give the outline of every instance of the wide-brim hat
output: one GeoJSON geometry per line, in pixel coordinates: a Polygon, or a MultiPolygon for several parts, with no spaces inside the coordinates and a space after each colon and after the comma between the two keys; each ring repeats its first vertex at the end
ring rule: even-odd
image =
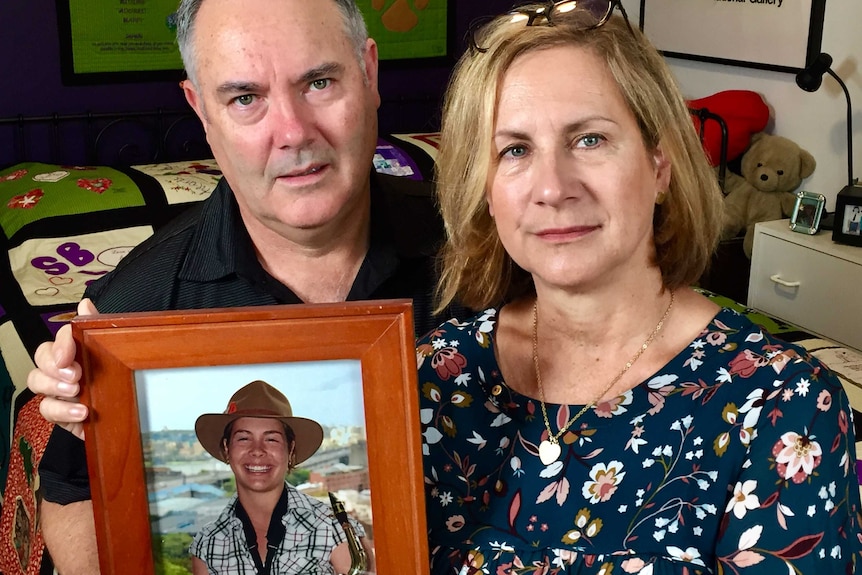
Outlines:
{"type": "Polygon", "coordinates": [[[290,402],[280,391],[265,382],[257,380],[250,383],[236,391],[230,399],[224,412],[203,414],[196,419],[195,432],[200,443],[212,456],[221,461],[226,462],[225,455],[221,446],[225,428],[235,420],[243,417],[266,418],[278,419],[292,428],[295,435],[295,463],[299,463],[307,459],[317,451],[323,441],[323,430],[319,423],[311,419],[293,416],[290,402]]]}

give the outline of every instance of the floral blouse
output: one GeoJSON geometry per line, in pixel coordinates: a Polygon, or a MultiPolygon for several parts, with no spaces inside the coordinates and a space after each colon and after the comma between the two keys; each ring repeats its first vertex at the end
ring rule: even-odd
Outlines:
{"type": "MultiPolygon", "coordinates": [[[[450,321],[421,339],[417,346],[426,493],[433,574],[697,574],[753,575],[851,573],[861,558],[860,505],[850,404],[836,376],[803,349],[776,339],[733,310],[722,309],[690,345],[653,376],[626,393],[590,408],[560,439],[562,454],[547,466],[538,459],[538,444],[548,436],[538,401],[507,388],[493,353],[497,311],[492,308],[462,324],[450,321]]],[[[580,406],[548,404],[548,414],[555,432],[580,406]]]]}

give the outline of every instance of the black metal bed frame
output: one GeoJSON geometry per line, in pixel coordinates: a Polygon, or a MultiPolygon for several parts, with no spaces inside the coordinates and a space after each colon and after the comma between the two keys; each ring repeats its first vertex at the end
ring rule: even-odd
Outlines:
{"type": "MultiPolygon", "coordinates": [[[[199,120],[190,108],[180,110],[164,109],[122,112],[91,112],[29,116],[0,117],[0,169],[22,162],[39,162],[68,165],[111,165],[116,166],[202,159],[212,156],[199,120]]],[[[439,127],[439,102],[432,96],[387,99],[382,102],[379,115],[381,134],[417,131],[436,131],[439,127]]]]}
{"type": "Polygon", "coordinates": [[[210,155],[203,130],[192,110],[170,110],[158,109],[153,111],[139,111],[116,113],[86,113],[0,118],[0,167],[26,161],[40,161],[45,163],[124,165],[205,158],[210,155]]]}

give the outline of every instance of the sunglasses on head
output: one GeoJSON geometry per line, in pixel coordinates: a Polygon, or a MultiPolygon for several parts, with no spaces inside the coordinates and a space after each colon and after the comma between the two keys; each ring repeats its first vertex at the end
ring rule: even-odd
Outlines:
{"type": "MultiPolygon", "coordinates": [[[[581,11],[583,25],[584,30],[594,29],[603,25],[608,21],[615,7],[618,7],[631,33],[634,34],[626,12],[620,0],[564,0],[553,2],[549,2],[537,7],[528,7],[515,8],[508,13],[511,23],[523,22],[527,26],[552,26],[567,14],[575,10],[581,11]]],[[[481,38],[477,38],[477,34],[487,19],[473,24],[469,32],[470,46],[474,50],[483,54],[488,49],[479,45],[481,38]]]]}

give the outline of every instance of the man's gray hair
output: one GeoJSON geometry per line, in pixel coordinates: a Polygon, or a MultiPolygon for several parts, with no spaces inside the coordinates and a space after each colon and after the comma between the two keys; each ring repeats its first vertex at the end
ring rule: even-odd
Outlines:
{"type": "MultiPolygon", "coordinates": [[[[197,86],[196,67],[196,55],[193,40],[195,20],[200,7],[204,0],[181,0],[177,10],[177,40],[182,60],[188,77],[195,86],[197,86]]],[[[363,66],[366,42],[368,38],[367,29],[362,14],[354,0],[331,0],[335,2],[342,16],[345,32],[350,40],[361,66],[363,66]]],[[[304,0],[310,2],[319,2],[322,0],[304,0]]]]}

